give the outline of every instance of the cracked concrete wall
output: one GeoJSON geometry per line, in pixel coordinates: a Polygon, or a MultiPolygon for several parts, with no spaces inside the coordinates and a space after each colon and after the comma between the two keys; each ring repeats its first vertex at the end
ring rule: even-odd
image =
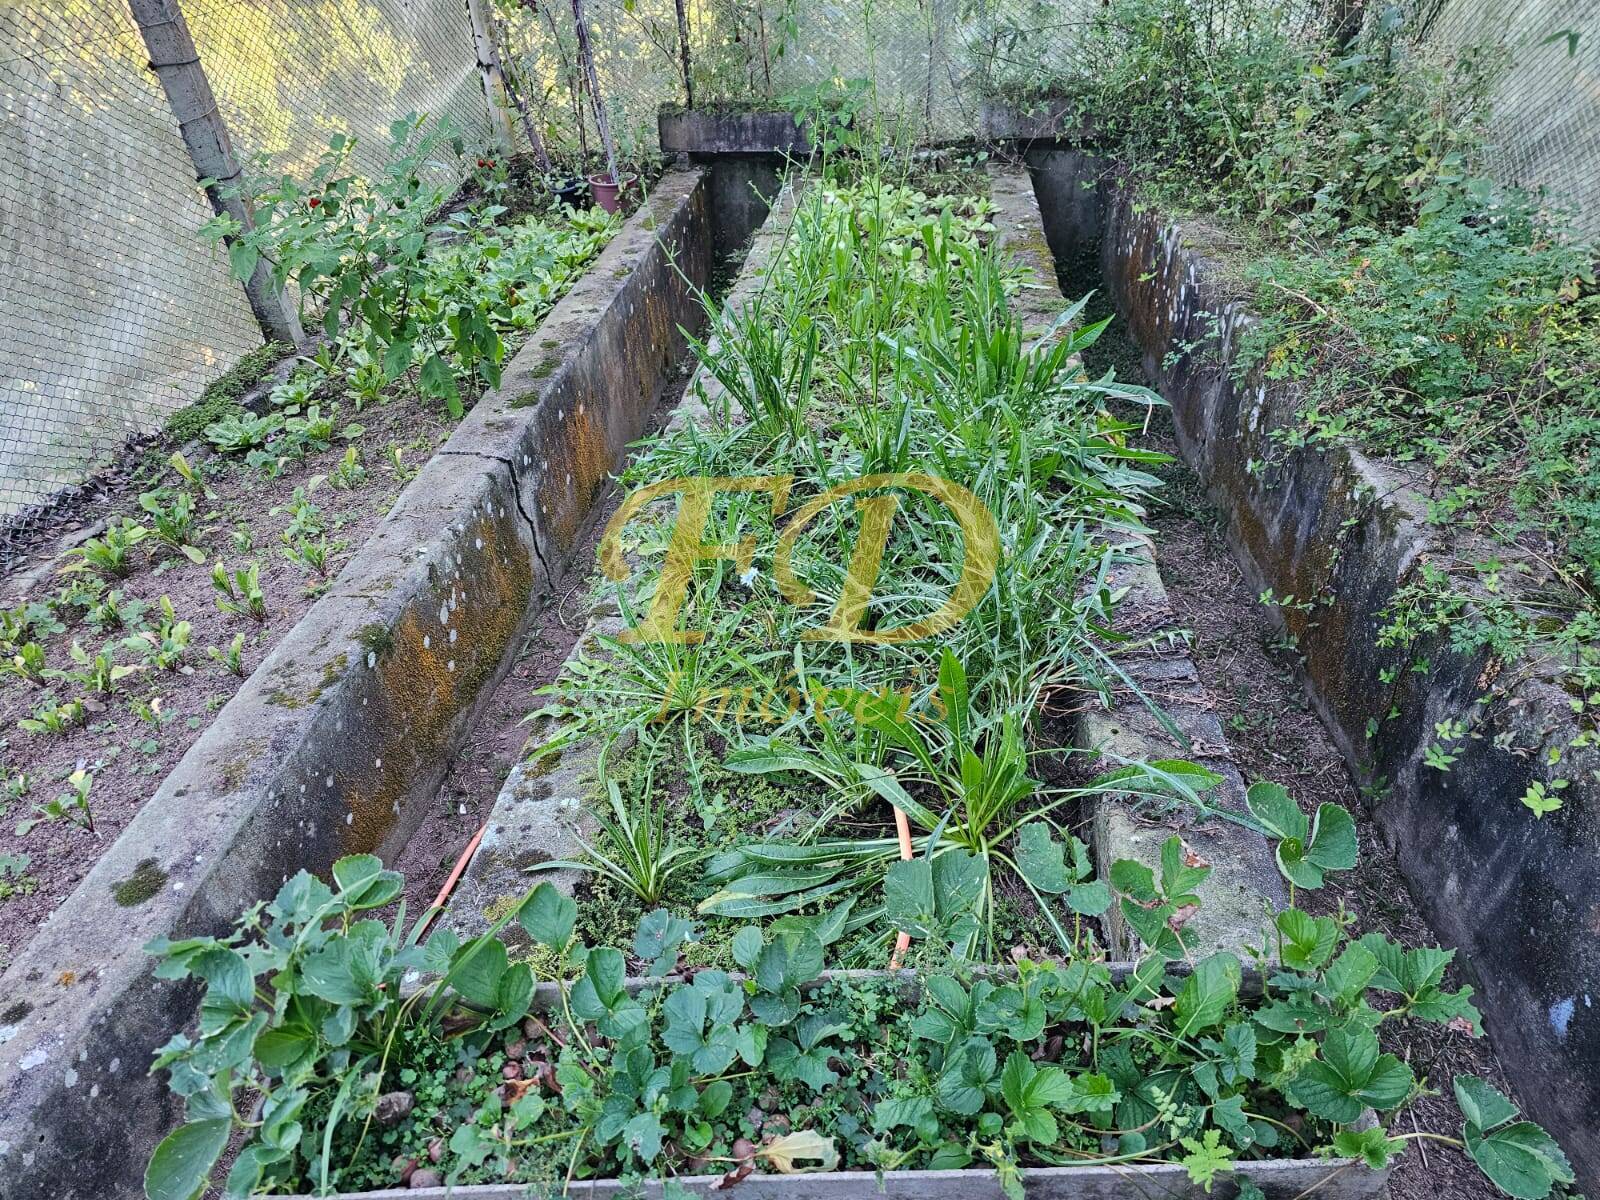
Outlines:
{"type": "Polygon", "coordinates": [[[696,328],[704,315],[692,290],[708,279],[712,236],[706,171],[670,172],[507,367],[502,387],[480,401],[322,598],[257,669],[97,865],[0,979],[0,1195],[75,1200],[139,1194],[148,1151],[180,1114],[161,1077],[146,1076],[152,1052],[182,1026],[196,999],[193,989],[154,980],[143,945],[152,938],[217,933],[299,868],[322,872],[347,852],[395,852],[416,828],[475,716],[505,672],[542,598],[559,577],[596,498],[644,423],[683,346],[681,327],[696,328]]]}

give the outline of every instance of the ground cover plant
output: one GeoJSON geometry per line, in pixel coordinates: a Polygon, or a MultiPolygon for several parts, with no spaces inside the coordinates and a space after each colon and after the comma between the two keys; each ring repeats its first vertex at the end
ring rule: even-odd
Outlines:
{"type": "MultiPolygon", "coordinates": [[[[1172,1162],[1207,1191],[1221,1179],[1256,1197],[1250,1164],[1263,1158],[1334,1156],[1378,1169],[1416,1140],[1458,1146],[1508,1195],[1536,1198],[1562,1193],[1573,1177],[1559,1146],[1487,1083],[1465,1075],[1451,1081],[1465,1119],[1454,1135],[1407,1129],[1397,1119],[1429,1083],[1381,1045],[1390,1022],[1431,1022],[1480,1033],[1470,989],[1441,989],[1451,952],[1354,934],[1349,918],[1285,909],[1250,967],[1228,952],[1196,959],[1179,925],[1165,925],[1137,963],[1110,965],[1094,952],[1042,958],[1021,952],[1000,972],[955,958],[934,972],[823,974],[843,923],[789,919],[741,927],[732,944],[738,973],[679,967],[697,925],[662,908],[643,915],[629,947],[591,946],[576,936],[578,905],[546,883],[529,892],[486,933],[464,942],[448,929],[369,916],[402,894],[404,879],[367,855],[339,860],[330,886],[302,871],[225,937],[152,942],[159,976],[205,983],[199,1028],[160,1049],[153,1065],[184,1100],[188,1119],[154,1151],[145,1180],[151,1200],[199,1197],[236,1128],[249,1134],[226,1177],[227,1197],[517,1181],[546,1196],[588,1178],[663,1179],[673,1195],[677,1176],[721,1174],[729,1187],[758,1171],[986,1169],[1020,1200],[1029,1167],[1172,1162]],[[498,936],[512,921],[539,947],[550,978],[543,982],[498,936]]],[[[1251,790],[1250,819],[1280,832],[1279,865],[1304,890],[1356,860],[1339,845],[1349,815],[1325,805],[1310,824],[1284,789],[1261,783],[1251,790]]],[[[1113,865],[1109,888],[1127,912],[1186,906],[1209,870],[1174,836],[1163,849],[1160,873],[1130,860],[1113,865]]]]}
{"type": "Polygon", "coordinates": [[[604,826],[583,857],[613,928],[665,897],[692,899],[707,917],[724,966],[734,922],[844,903],[839,962],[883,965],[904,922],[902,898],[918,872],[936,872],[950,935],[967,955],[997,957],[1017,919],[1042,921],[1064,945],[1076,944],[1108,900],[1086,877],[1070,892],[1078,911],[1058,922],[1012,846],[1066,845],[1082,878],[1087,851],[1070,835],[1078,804],[1095,791],[1192,795],[1207,773],[1184,762],[1130,766],[1077,787],[1043,782],[1044,760],[1068,754],[1042,717],[1054,697],[1126,686],[1108,642],[1113,597],[1105,576],[1139,526],[1151,457],[1130,447],[1104,400],[1149,393],[1085,376],[1074,355],[1098,333],[1065,320],[1033,349],[1009,303],[1020,273],[992,238],[982,195],[921,190],[912,179],[850,169],[826,170],[802,201],[759,295],[714,316],[712,339],[694,346],[715,391],[707,422],[675,429],[643,448],[623,478],[650,507],[626,515],[610,554],[630,564],[627,579],[607,585],[632,629],[574,663],[553,689],[562,732],[537,755],[588,736],[628,740],[625,769],[613,752],[602,755],[596,813],[604,826]],[[671,532],[687,518],[715,542],[746,548],[673,576],[671,532]],[[918,626],[981,560],[992,567],[960,623],[932,632],[918,626]],[[768,825],[718,823],[712,771],[734,792],[762,789],[768,825]],[[862,541],[882,538],[866,595],[845,570],[862,541]],[[737,480],[716,497],[677,499],[684,478],[737,480]],[[973,499],[964,517],[936,494],[949,484],[973,499]],[[976,852],[969,874],[952,874],[956,850],[976,852]],[[796,513],[788,530],[773,510],[796,513]]]}
{"type": "MultiPolygon", "coordinates": [[[[1338,19],[1254,0],[1200,6],[1181,0],[1115,0],[1074,31],[1069,52],[1044,68],[1001,28],[978,48],[992,90],[1023,105],[1054,97],[1091,125],[1149,203],[1219,226],[1234,243],[1239,287],[1263,319],[1247,333],[1235,369],[1297,382],[1304,406],[1278,449],[1352,443],[1384,456],[1428,498],[1428,520],[1444,529],[1436,551],[1397,594],[1383,638],[1396,652],[1396,672],[1421,665],[1436,644],[1505,664],[1538,656],[1574,699],[1584,743],[1597,737],[1591,713],[1600,695],[1600,480],[1593,452],[1600,399],[1600,311],[1595,248],[1569,233],[1564,214],[1544,197],[1495,183],[1487,174],[1489,100],[1507,54],[1497,46],[1467,46],[1448,54],[1424,41],[1427,8],[1329,9],[1338,19]]],[[[1537,817],[1560,808],[1559,789],[1542,789],[1524,800],[1537,817]]],[[[1529,52],[1570,55],[1576,47],[1562,35],[1529,52]]],[[[1476,705],[1462,714],[1464,736],[1476,736],[1476,705]]],[[[1441,737],[1437,768],[1446,769],[1449,738],[1441,737]]]]}
{"type": "MultiPolygon", "coordinates": [[[[290,276],[332,337],[294,363],[256,414],[241,407],[239,397],[267,367],[257,355],[172,421],[175,434],[202,442],[186,455],[172,443],[149,455],[103,524],[56,561],[44,560],[4,581],[0,621],[0,857],[29,863],[26,888],[14,883],[0,897],[0,966],[12,956],[115,838],[237,687],[322,591],[389,510],[399,493],[490,381],[505,355],[515,350],[603,247],[620,222],[601,213],[563,210],[541,191],[532,199],[504,190],[441,206],[445,176],[428,173],[451,155],[447,137],[418,119],[402,123],[391,161],[378,180],[366,181],[348,171],[349,143],[330,151],[313,191],[285,180],[271,185],[283,192],[300,188],[295,206],[282,198],[261,236],[259,252],[308,265],[290,276]],[[423,240],[408,263],[403,304],[384,280],[335,303],[317,281],[386,274],[401,220],[423,240]],[[449,395],[423,380],[448,369],[449,395]],[[403,363],[394,338],[415,346],[403,363]],[[339,209],[344,197],[364,218],[339,209]]],[[[126,892],[130,904],[150,894],[142,885],[126,892]]]]}

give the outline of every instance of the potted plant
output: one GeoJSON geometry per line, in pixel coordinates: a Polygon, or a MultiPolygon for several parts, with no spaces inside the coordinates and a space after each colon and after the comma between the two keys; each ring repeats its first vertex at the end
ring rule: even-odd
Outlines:
{"type": "Polygon", "coordinates": [[[617,153],[604,100],[601,94],[593,54],[590,32],[583,8],[583,0],[571,0],[577,43],[578,58],[586,81],[592,111],[605,154],[606,171],[588,176],[591,193],[596,204],[609,213],[620,211],[622,193],[636,181],[632,175],[625,177],[619,172],[617,153]]]}

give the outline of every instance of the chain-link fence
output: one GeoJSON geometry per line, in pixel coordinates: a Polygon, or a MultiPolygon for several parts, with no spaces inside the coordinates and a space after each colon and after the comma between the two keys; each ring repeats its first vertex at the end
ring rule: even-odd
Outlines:
{"type": "MultiPolygon", "coordinates": [[[[144,42],[124,0],[24,0],[0,10],[0,342],[0,517],[11,516],[75,482],[116,453],[131,435],[147,432],[263,339],[228,266],[194,232],[211,215],[166,98],[150,69],[144,42]]],[[[369,169],[381,163],[389,121],[410,111],[448,114],[462,130],[482,138],[487,117],[462,0],[185,0],[183,11],[240,158],[269,154],[279,170],[307,168],[335,131],[363,138],[356,162],[369,169]]]]}
{"type": "Polygon", "coordinates": [[[1494,172],[1499,178],[1531,189],[1542,188],[1571,212],[1576,228],[1600,241],[1600,6],[1593,0],[1524,0],[1519,4],[1487,4],[1480,0],[1445,0],[1430,21],[1428,40],[1448,49],[1483,43],[1501,43],[1510,54],[1510,65],[1496,93],[1491,124],[1494,172]]]}
{"type": "MultiPolygon", "coordinates": [[[[194,233],[210,212],[125,0],[14,0],[0,11],[0,273],[0,519],[16,514],[84,475],[201,390],[262,337],[227,263],[194,233]]],[[[1076,31],[1102,7],[1089,0],[579,0],[589,26],[596,76],[620,157],[630,161],[654,151],[657,108],[687,99],[678,30],[687,26],[691,85],[697,105],[790,100],[871,78],[880,106],[899,113],[918,137],[935,141],[972,135],[979,102],[999,73],[1044,81],[1071,68],[1076,31]]],[[[469,138],[487,139],[496,125],[485,104],[466,0],[178,0],[240,159],[269,155],[275,170],[306,172],[335,132],[358,136],[357,169],[380,166],[391,121],[412,111],[448,116],[469,138]]],[[[1498,173],[1510,181],[1548,188],[1577,212],[1581,229],[1600,231],[1600,0],[1531,0],[1493,7],[1477,0],[1423,0],[1432,41],[1444,49],[1482,40],[1503,42],[1513,59],[1494,112],[1498,173]]],[[[602,156],[588,85],[580,66],[573,0],[478,0],[504,54],[510,121],[523,145],[537,137],[564,167],[593,166],[602,156]]],[[[1331,0],[1303,0],[1309,18],[1331,0]]]]}

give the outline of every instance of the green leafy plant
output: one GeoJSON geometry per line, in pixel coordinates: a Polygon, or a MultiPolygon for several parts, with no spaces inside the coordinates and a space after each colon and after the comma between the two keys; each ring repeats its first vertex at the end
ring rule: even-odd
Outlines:
{"type": "Polygon", "coordinates": [[[354,445],[347,447],[338,465],[329,473],[328,481],[331,486],[344,490],[353,490],[364,485],[368,478],[368,471],[361,461],[357,448],[354,445]]]}
{"type": "Polygon", "coordinates": [[[263,621],[267,614],[266,602],[259,580],[260,563],[253,559],[247,566],[234,568],[231,575],[220,558],[214,565],[211,577],[218,609],[225,613],[247,615],[257,621],[263,621]]]}
{"type": "Polygon", "coordinates": [[[92,656],[76,639],[70,647],[71,658],[77,665],[77,670],[53,670],[46,673],[51,678],[72,683],[86,690],[102,695],[110,694],[123,679],[138,672],[140,667],[114,663],[115,643],[108,644],[92,656]]]}
{"type": "Polygon", "coordinates": [[[244,635],[237,632],[226,648],[213,646],[208,648],[208,656],[231,674],[243,678],[246,674],[243,661],[244,635]]]}
{"type": "Polygon", "coordinates": [[[688,847],[677,844],[668,834],[665,807],[648,798],[651,790],[648,781],[643,789],[645,799],[631,803],[625,801],[615,778],[603,777],[609,800],[609,810],[592,809],[603,838],[592,841],[579,839],[586,857],[578,860],[554,860],[539,864],[533,870],[569,868],[590,871],[612,880],[649,906],[660,902],[673,875],[697,863],[704,856],[688,847]]]}
{"type": "Polygon", "coordinates": [[[109,523],[100,537],[89,538],[67,553],[76,560],[65,567],[64,571],[92,571],[109,578],[123,578],[133,569],[133,550],[150,535],[150,529],[128,517],[122,517],[109,523]]]}
{"type": "Polygon", "coordinates": [[[18,726],[29,733],[59,735],[67,732],[86,718],[87,710],[81,698],[58,702],[52,695],[47,695],[34,709],[30,717],[19,719],[18,726]]]}
{"type": "Polygon", "coordinates": [[[15,652],[8,661],[0,664],[4,671],[29,682],[38,682],[46,677],[46,654],[44,649],[39,643],[30,641],[15,646],[15,652]]]}
{"type": "Polygon", "coordinates": [[[67,777],[68,789],[35,809],[36,815],[17,823],[16,830],[17,836],[24,836],[41,822],[63,820],[76,824],[93,834],[95,827],[89,799],[94,780],[93,775],[83,767],[78,767],[67,777]]]}
{"type": "Polygon", "coordinates": [[[182,554],[193,562],[203,562],[205,555],[193,543],[196,539],[196,527],[193,496],[187,491],[174,492],[164,488],[140,494],[140,507],[149,515],[154,535],[162,545],[182,554]]]}
{"type": "Polygon", "coordinates": [[[163,595],[159,603],[160,618],[153,628],[146,629],[137,634],[122,639],[121,645],[144,660],[145,664],[161,670],[175,670],[181,667],[186,656],[191,634],[190,622],[178,618],[170,597],[163,595]]]}
{"type": "Polygon", "coordinates": [[[103,633],[114,630],[136,630],[142,625],[144,612],[149,607],[146,601],[131,597],[125,598],[122,592],[114,589],[105,593],[87,612],[86,620],[98,632],[103,633]]]}
{"type": "Polygon", "coordinates": [[[789,918],[735,934],[731,954],[744,975],[675,969],[696,928],[658,908],[640,919],[630,951],[649,975],[629,981],[625,951],[578,940],[579,906],[546,883],[511,905],[485,935],[467,940],[362,916],[401,895],[402,879],[368,857],[339,860],[331,889],[303,872],[245,915],[229,937],[153,942],[160,977],[203,980],[205,1024],[165,1045],[154,1062],[185,1100],[189,1120],[156,1150],[146,1176],[149,1196],[198,1197],[240,1116],[239,1092],[262,1099],[224,1193],[402,1187],[427,1161],[447,1184],[541,1181],[540,1170],[641,1182],[719,1169],[734,1183],[760,1170],[848,1169],[866,1172],[988,1167],[1015,1197],[1028,1166],[1117,1164],[1132,1174],[1143,1164],[1175,1162],[1201,1187],[1229,1180],[1246,1196],[1254,1160],[1331,1154],[1380,1169],[1421,1137],[1462,1147],[1510,1195],[1543,1199],[1573,1180],[1556,1143],[1481,1080],[1457,1078],[1463,1137],[1401,1128],[1400,1117],[1421,1088],[1407,1064],[1382,1050],[1377,1032],[1400,1020],[1477,1027],[1468,989],[1422,1005],[1407,991],[1449,954],[1426,948],[1407,950],[1374,936],[1354,941],[1338,921],[1315,966],[1281,967],[1267,990],[1227,952],[1185,962],[1182,947],[1113,966],[1090,954],[1042,961],[1020,956],[1006,970],[827,975],[823,967],[844,921],[789,918]],[[515,920],[551,977],[539,985],[527,962],[513,962],[497,935],[515,920]],[[399,988],[404,973],[421,972],[421,988],[399,988]]]}
{"type": "Polygon", "coordinates": [[[205,438],[217,451],[229,454],[239,454],[263,448],[284,427],[285,417],[281,413],[273,411],[258,416],[247,413],[230,414],[207,426],[204,431],[205,438]]]}
{"type": "Polygon", "coordinates": [[[18,896],[28,896],[34,894],[38,886],[38,878],[28,873],[28,869],[31,864],[31,857],[25,854],[0,854],[0,903],[18,896]]]}

